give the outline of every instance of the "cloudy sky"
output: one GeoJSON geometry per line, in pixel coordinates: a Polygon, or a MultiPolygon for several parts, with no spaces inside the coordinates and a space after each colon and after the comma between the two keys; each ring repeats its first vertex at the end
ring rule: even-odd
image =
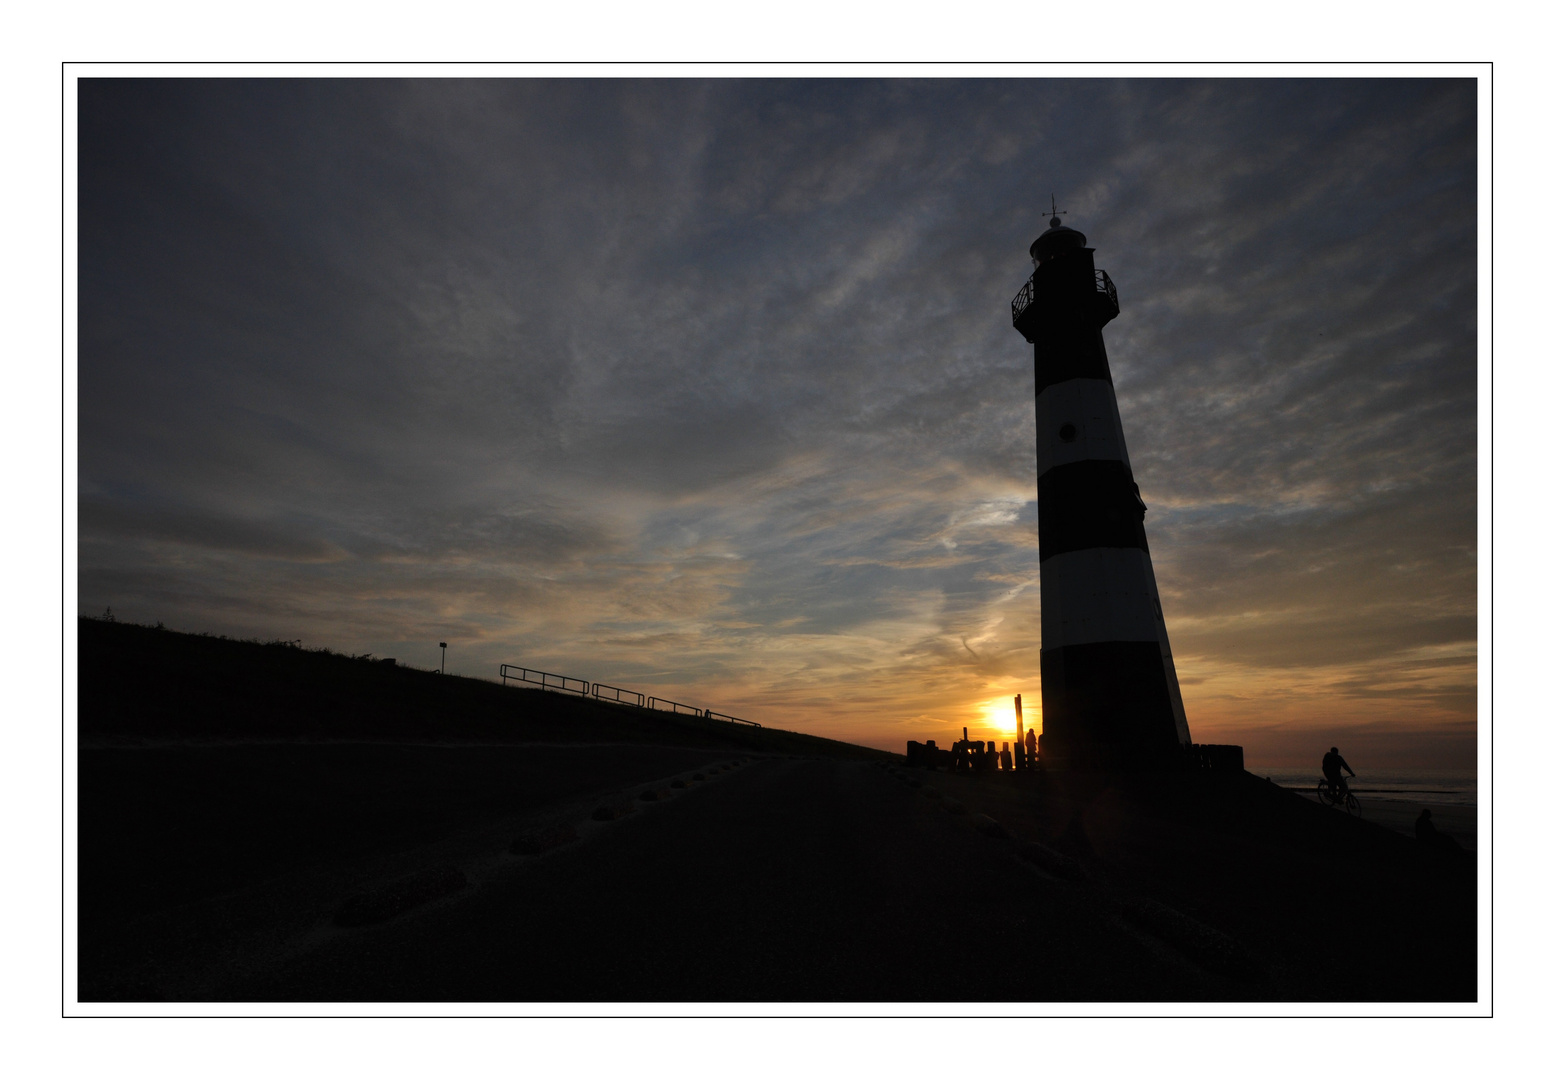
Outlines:
{"type": "Polygon", "coordinates": [[[1476,715],[1476,90],[1472,80],[981,81],[96,81],[79,84],[79,611],[389,657],[431,668],[448,640],[450,671],[491,678],[504,660],[612,683],[773,724],[884,746],[1008,726],[1013,693],[1036,714],[1040,641],[1032,355],[1008,317],[1052,192],[1118,286],[1122,311],[1105,336],[1194,739],[1246,744],[1250,767],[1313,763],[1336,740],[1355,764],[1472,766],[1476,715]]]}

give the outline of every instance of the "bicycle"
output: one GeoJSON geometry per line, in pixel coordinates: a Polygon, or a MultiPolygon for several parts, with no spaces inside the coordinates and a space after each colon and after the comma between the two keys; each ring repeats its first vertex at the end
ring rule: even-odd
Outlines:
{"type": "Polygon", "coordinates": [[[1319,780],[1316,791],[1319,802],[1328,806],[1342,807],[1348,814],[1361,815],[1361,808],[1359,802],[1347,786],[1334,787],[1325,776],[1319,780]]]}

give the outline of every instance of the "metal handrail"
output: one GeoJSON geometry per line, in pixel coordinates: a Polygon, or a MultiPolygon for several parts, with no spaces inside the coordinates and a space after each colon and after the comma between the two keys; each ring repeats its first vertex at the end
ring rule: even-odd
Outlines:
{"type": "Polygon", "coordinates": [[[1035,297],[1035,273],[1032,278],[1027,281],[1011,302],[1012,322],[1018,323],[1020,316],[1033,301],[1035,297]]]}
{"type": "Polygon", "coordinates": [[[1111,311],[1108,321],[1119,313],[1119,306],[1117,290],[1107,273],[1101,269],[1095,269],[1095,281],[1097,293],[1107,296],[1111,311]]]}
{"type": "Polygon", "coordinates": [[[509,664],[501,664],[498,670],[504,687],[509,679],[536,685],[543,689],[550,689],[575,693],[585,697],[588,693],[590,682],[584,680],[509,664]]]}
{"type": "MultiPolygon", "coordinates": [[[[1035,272],[1011,301],[1012,323],[1018,323],[1022,314],[1035,301],[1035,272]]],[[[1094,269],[1096,293],[1107,297],[1112,313],[1108,320],[1119,313],[1117,289],[1105,271],[1101,269],[1094,269]]]]}
{"type": "Polygon", "coordinates": [[[608,700],[641,708],[645,703],[644,694],[604,684],[594,683],[591,694],[594,698],[601,700],[608,700]]]}
{"type": "Polygon", "coordinates": [[[642,693],[614,686],[505,663],[499,666],[499,674],[504,686],[511,680],[536,686],[542,689],[564,691],[631,706],[724,721],[761,728],[760,723],[658,697],[645,698],[642,693]]]}
{"type": "Polygon", "coordinates": [[[676,713],[685,712],[698,717],[703,716],[703,710],[666,699],[655,697],[649,697],[647,708],[676,713]]]}

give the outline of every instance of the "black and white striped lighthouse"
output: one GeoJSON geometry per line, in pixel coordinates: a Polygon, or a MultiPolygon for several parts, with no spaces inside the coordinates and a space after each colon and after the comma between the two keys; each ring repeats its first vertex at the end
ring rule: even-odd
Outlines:
{"type": "Polygon", "coordinates": [[[1132,474],[1101,328],[1119,314],[1116,290],[1081,233],[1061,224],[1056,207],[1049,228],[1030,247],[1035,272],[1011,304],[1015,328],[1034,346],[1041,600],[1042,761],[1084,767],[1142,765],[1169,761],[1190,738],[1143,524],[1146,508],[1132,474]]]}

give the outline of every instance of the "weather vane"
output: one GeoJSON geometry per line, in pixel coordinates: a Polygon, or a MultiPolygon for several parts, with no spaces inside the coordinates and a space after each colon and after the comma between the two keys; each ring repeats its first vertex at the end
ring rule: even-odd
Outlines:
{"type": "Polygon", "coordinates": [[[1050,194],[1051,204],[1051,214],[1050,227],[1057,227],[1061,224],[1059,218],[1061,214],[1066,214],[1068,211],[1058,211],[1056,205],[1056,196],[1050,194]]]}

